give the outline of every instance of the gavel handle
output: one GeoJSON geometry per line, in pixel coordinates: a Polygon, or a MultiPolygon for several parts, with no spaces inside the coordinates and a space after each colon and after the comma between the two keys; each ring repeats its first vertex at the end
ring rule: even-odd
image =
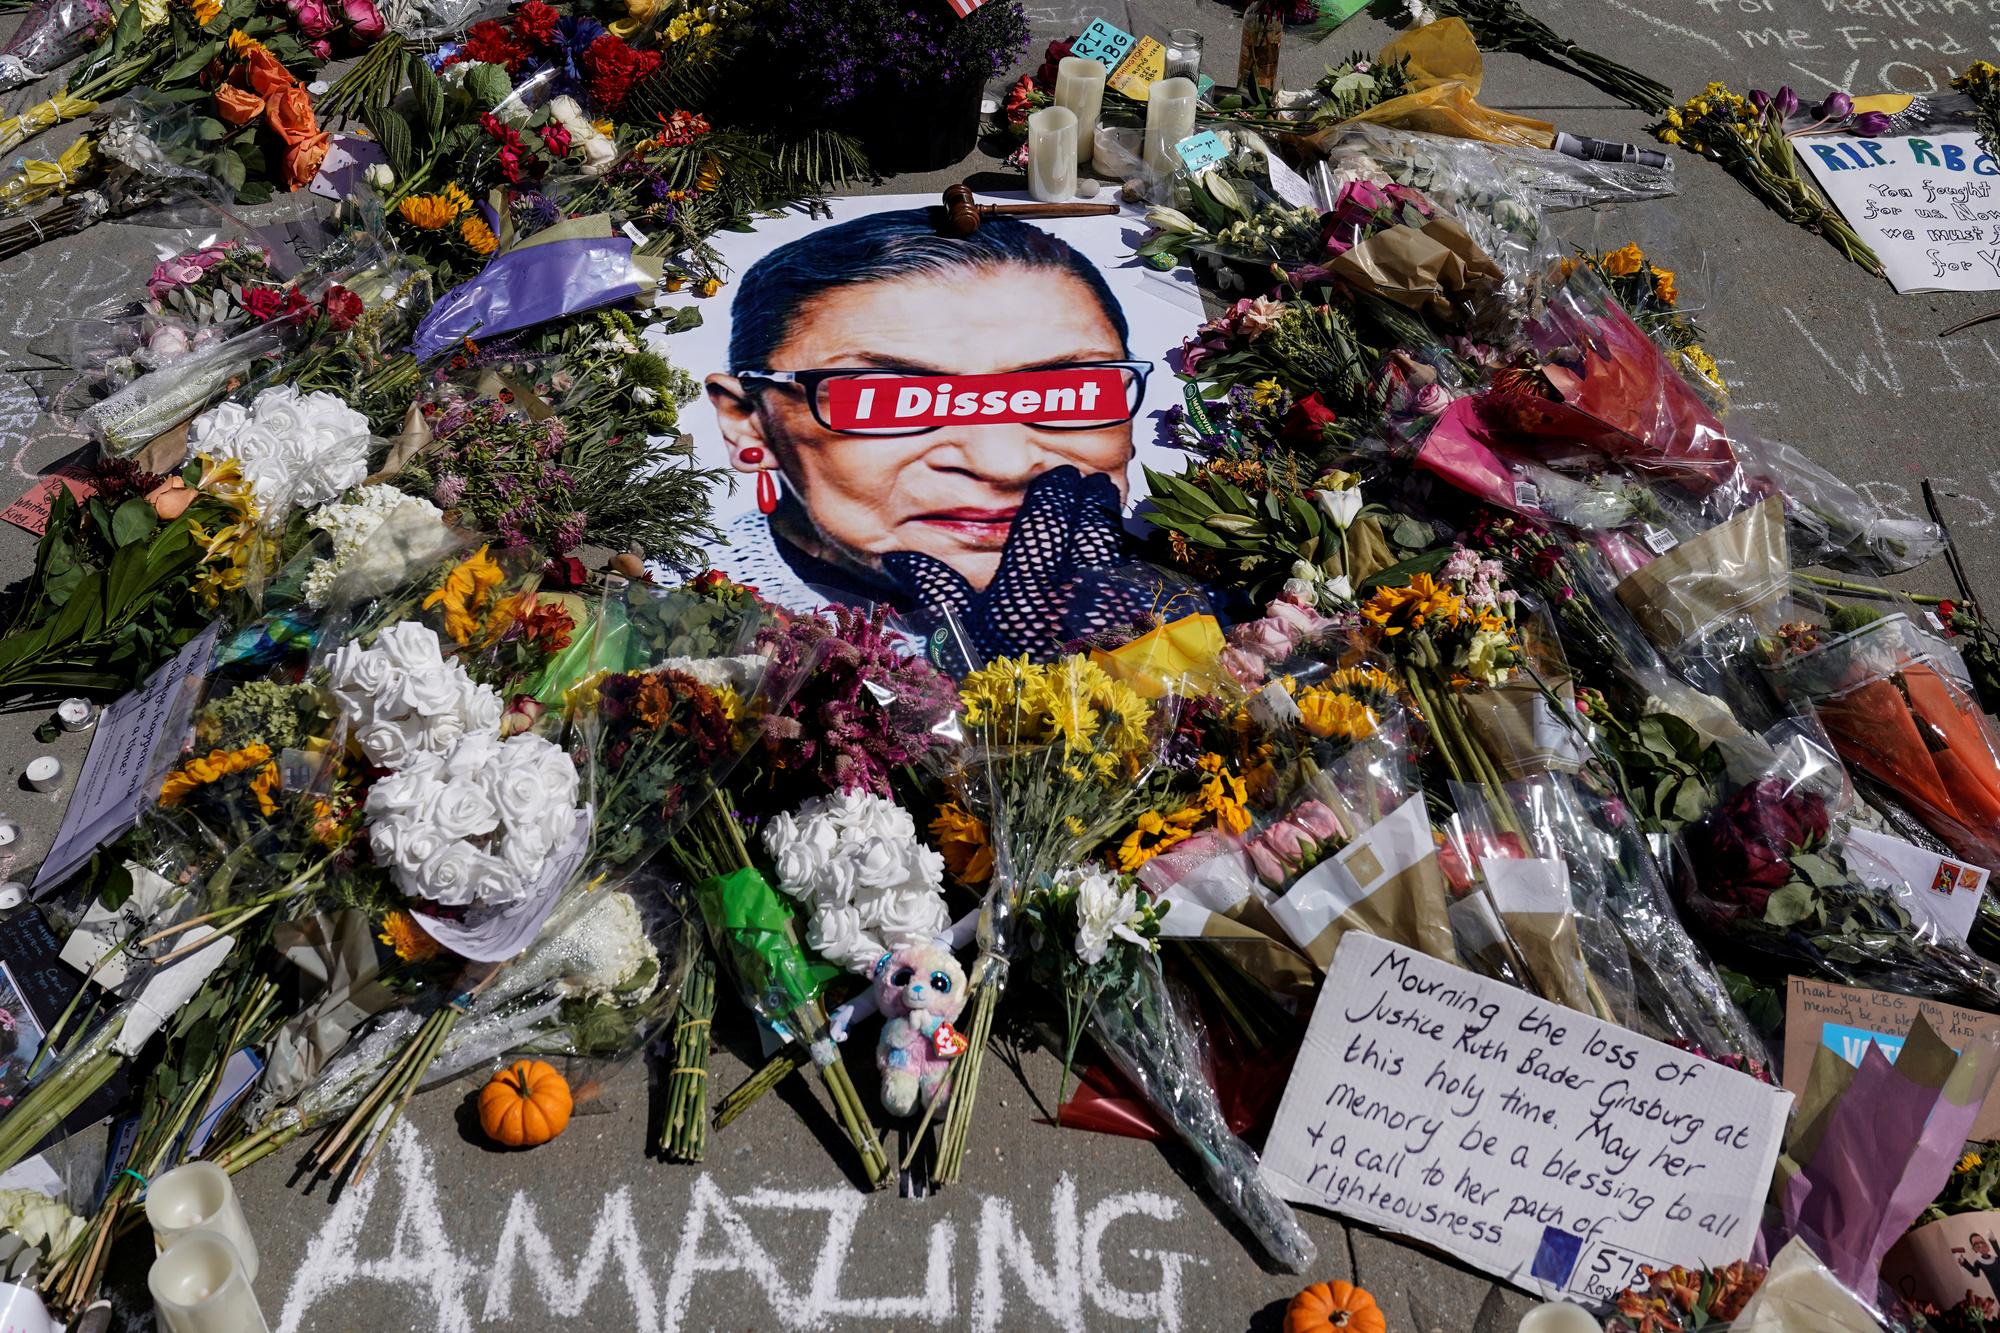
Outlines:
{"type": "Polygon", "coordinates": [[[1114,215],[1120,211],[1120,205],[1113,203],[1093,203],[1076,202],[1072,203],[980,204],[981,217],[1010,216],[1043,217],[1077,217],[1114,215]]]}

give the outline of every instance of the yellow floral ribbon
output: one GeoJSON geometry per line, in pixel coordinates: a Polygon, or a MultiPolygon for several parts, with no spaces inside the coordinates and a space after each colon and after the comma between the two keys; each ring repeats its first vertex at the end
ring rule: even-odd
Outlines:
{"type": "Polygon", "coordinates": [[[94,159],[94,140],[84,137],[77,140],[62,151],[55,160],[31,159],[22,161],[17,172],[0,185],[0,213],[8,213],[31,206],[52,196],[59,197],[68,193],[70,189],[82,184],[91,170],[94,159]]]}

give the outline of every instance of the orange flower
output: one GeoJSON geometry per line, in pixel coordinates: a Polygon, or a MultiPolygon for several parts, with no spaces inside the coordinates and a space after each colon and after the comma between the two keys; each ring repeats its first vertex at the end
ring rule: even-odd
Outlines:
{"type": "Polygon", "coordinates": [[[671,717],[672,699],[662,679],[656,675],[646,677],[635,699],[635,710],[645,724],[658,729],[671,717]]]}
{"type": "Polygon", "coordinates": [[[211,750],[207,756],[190,759],[180,768],[169,774],[162,783],[160,803],[165,806],[177,805],[196,790],[228,776],[267,764],[272,758],[270,747],[262,742],[254,742],[237,751],[211,750]]]}
{"type": "Polygon", "coordinates": [[[488,597],[505,580],[504,570],[488,556],[488,545],[482,545],[476,552],[454,567],[437,589],[424,599],[421,608],[428,610],[442,605],[446,631],[460,645],[467,643],[479,632],[488,597]]]}
{"type": "Polygon", "coordinates": [[[954,803],[948,803],[940,807],[929,828],[950,873],[958,881],[967,885],[984,883],[992,874],[994,859],[986,828],[980,820],[954,803]]]}
{"type": "Polygon", "coordinates": [[[228,125],[239,126],[246,124],[265,112],[265,100],[253,92],[229,83],[224,83],[215,90],[215,101],[218,118],[228,125]]]}
{"type": "Polygon", "coordinates": [[[498,238],[484,219],[475,213],[460,220],[460,237],[477,255],[486,256],[493,254],[498,246],[498,238]]]}
{"type": "Polygon", "coordinates": [[[387,913],[382,920],[382,928],[377,938],[392,950],[399,960],[408,963],[425,961],[437,956],[441,951],[439,945],[417,925],[409,912],[398,910],[387,913]]]}
{"type": "Polygon", "coordinates": [[[1463,614],[1463,600],[1447,586],[1439,584],[1430,573],[1418,573],[1404,586],[1379,588],[1361,608],[1362,617],[1384,628],[1388,637],[1423,627],[1432,619],[1455,621],[1463,614]]]}
{"type": "Polygon", "coordinates": [[[260,814],[268,818],[277,812],[277,804],[272,793],[281,788],[281,774],[275,762],[267,762],[257,773],[250,783],[250,790],[257,803],[260,814]]]}

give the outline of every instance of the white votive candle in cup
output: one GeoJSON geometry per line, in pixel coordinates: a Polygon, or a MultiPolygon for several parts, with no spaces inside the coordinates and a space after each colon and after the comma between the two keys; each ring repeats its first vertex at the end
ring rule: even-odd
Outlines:
{"type": "Polygon", "coordinates": [[[1066,107],[1052,106],[1030,114],[1027,123],[1029,192],[1033,199],[1045,202],[1067,202],[1075,197],[1078,180],[1078,168],[1075,144],[1078,131],[1078,117],[1066,107]]]}
{"type": "Polygon", "coordinates": [[[1101,114],[1107,75],[1106,66],[1093,59],[1070,56],[1059,60],[1053,103],[1070,111],[1076,117],[1077,161],[1080,166],[1091,161],[1096,128],[1101,114]]]}
{"type": "Polygon", "coordinates": [[[200,1230],[217,1233],[238,1249],[248,1280],[254,1283],[259,1267],[256,1246],[227,1172],[212,1162],[189,1162],[149,1182],[144,1206],[159,1249],[166,1250],[178,1236],[200,1230]]]}
{"type": "Polygon", "coordinates": [[[1585,1308],[1569,1302],[1549,1302],[1534,1308],[1524,1315],[1518,1326],[1518,1333],[1602,1333],[1602,1323],[1585,1308]]]}
{"type": "Polygon", "coordinates": [[[1169,175],[1176,165],[1175,146],[1194,132],[1198,88],[1192,80],[1177,77],[1159,80],[1150,85],[1144,143],[1144,156],[1147,166],[1161,177],[1169,175]]]}
{"type": "Polygon", "coordinates": [[[92,704],[82,698],[70,698],[59,703],[56,713],[61,729],[67,732],[78,732],[89,728],[95,721],[95,710],[92,704]]]}
{"type": "Polygon", "coordinates": [[[270,1333],[234,1244],[214,1231],[196,1230],[177,1235],[149,1269],[148,1286],[163,1324],[172,1333],[270,1333]]]}

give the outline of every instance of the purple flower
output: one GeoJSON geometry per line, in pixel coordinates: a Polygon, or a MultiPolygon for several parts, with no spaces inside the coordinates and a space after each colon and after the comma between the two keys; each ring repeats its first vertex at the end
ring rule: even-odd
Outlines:
{"type": "Polygon", "coordinates": [[[1815,110],[1816,117],[1821,119],[1843,121],[1853,114],[1853,100],[1849,94],[1839,91],[1831,92],[1815,110]]]}
{"type": "Polygon", "coordinates": [[[465,494],[466,479],[462,475],[448,473],[438,478],[434,488],[434,498],[440,506],[447,509],[456,506],[465,494]]]}
{"type": "Polygon", "coordinates": [[[1888,134],[1893,127],[1892,119],[1888,114],[1877,111],[1868,111],[1855,116],[1847,127],[1851,133],[1864,137],[1873,138],[1888,134]]]}
{"type": "Polygon", "coordinates": [[[1773,98],[1773,105],[1780,119],[1788,119],[1798,111],[1800,102],[1795,92],[1787,86],[1782,86],[1773,98]]]}

